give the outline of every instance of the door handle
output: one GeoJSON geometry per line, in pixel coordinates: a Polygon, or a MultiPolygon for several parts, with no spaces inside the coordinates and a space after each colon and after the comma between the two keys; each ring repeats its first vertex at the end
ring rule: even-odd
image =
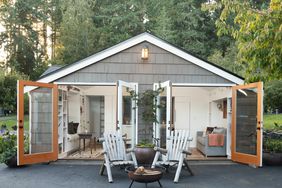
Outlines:
{"type": "Polygon", "coordinates": [[[258,127],[255,129],[260,130],[261,130],[261,127],[258,127]]]}
{"type": "Polygon", "coordinates": [[[21,120],[19,120],[19,128],[21,129],[25,127],[22,125],[23,121],[21,120]]]}

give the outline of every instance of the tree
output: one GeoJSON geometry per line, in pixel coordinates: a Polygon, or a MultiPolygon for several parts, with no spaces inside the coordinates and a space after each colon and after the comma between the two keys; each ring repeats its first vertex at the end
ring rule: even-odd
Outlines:
{"type": "Polygon", "coordinates": [[[23,75],[16,73],[5,75],[3,74],[4,73],[0,74],[0,94],[1,92],[0,99],[0,107],[1,107],[6,110],[10,110],[13,112],[15,112],[17,108],[17,80],[23,79],[27,79],[28,78],[24,75],[23,75]]]}
{"type": "Polygon", "coordinates": [[[42,63],[44,59],[47,59],[46,46],[44,46],[44,41],[42,45],[41,39],[46,40],[43,38],[45,32],[42,28],[48,21],[47,11],[46,6],[48,7],[48,1],[44,0],[23,0],[11,1],[7,0],[2,2],[0,6],[0,21],[4,26],[6,30],[0,33],[0,45],[5,47],[3,48],[7,54],[7,66],[13,69],[11,71],[16,71],[28,75],[32,79],[37,78],[41,71],[46,68],[46,64],[42,63]]]}
{"type": "Polygon", "coordinates": [[[238,52],[236,44],[232,43],[234,44],[227,47],[223,54],[221,50],[218,49],[214,50],[213,54],[208,57],[208,60],[226,69],[243,77],[245,72],[246,67],[242,64],[237,61],[237,54],[238,52]]]}
{"type": "Polygon", "coordinates": [[[215,27],[213,17],[207,12],[201,11],[201,4],[207,1],[205,0],[188,0],[184,1],[180,0],[172,0],[172,5],[169,10],[171,11],[169,16],[172,18],[172,22],[173,36],[170,42],[187,50],[201,57],[206,58],[212,53],[212,49],[215,47],[215,43],[217,38],[215,32],[215,27]]]}
{"type": "Polygon", "coordinates": [[[65,64],[69,64],[73,62],[88,56],[93,53],[96,45],[96,39],[97,33],[96,35],[95,27],[93,21],[93,13],[92,9],[94,5],[93,1],[87,0],[81,0],[83,1],[77,0],[69,1],[65,0],[67,1],[62,1],[60,6],[62,14],[62,19],[60,25],[60,34],[57,45],[56,44],[57,50],[56,59],[59,60],[65,64]]]}
{"type": "Polygon", "coordinates": [[[218,34],[221,35],[229,34],[238,42],[238,61],[243,64],[246,64],[247,69],[245,76],[248,82],[260,80],[282,79],[282,68],[281,64],[282,54],[282,8],[282,0],[271,0],[269,4],[261,3],[259,1],[251,2],[253,1],[229,0],[221,0],[210,6],[211,10],[218,9],[222,9],[220,17],[216,22],[218,30],[218,34]],[[232,25],[227,21],[232,18],[232,25]]]}
{"type": "Polygon", "coordinates": [[[146,25],[144,22],[147,12],[147,6],[145,1],[129,0],[121,0],[114,3],[110,0],[105,0],[103,1],[99,1],[94,8],[94,23],[97,30],[98,35],[97,40],[97,46],[99,50],[107,48],[113,45],[118,43],[147,30],[146,25]]]}
{"type": "Polygon", "coordinates": [[[265,111],[273,111],[277,109],[278,109],[279,112],[282,112],[282,80],[274,80],[276,81],[272,81],[266,84],[265,88],[265,92],[264,101],[265,111]]]}

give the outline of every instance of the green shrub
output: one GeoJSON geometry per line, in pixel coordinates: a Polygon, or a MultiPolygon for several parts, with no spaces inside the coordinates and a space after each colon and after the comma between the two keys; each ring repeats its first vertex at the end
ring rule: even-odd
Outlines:
{"type": "Polygon", "coordinates": [[[17,136],[12,134],[11,134],[7,131],[4,135],[0,136],[0,163],[7,163],[7,159],[8,160],[17,155],[17,136]]]}
{"type": "Polygon", "coordinates": [[[277,109],[280,111],[278,112],[282,112],[282,80],[274,80],[276,81],[272,81],[266,84],[265,88],[264,99],[264,105],[265,111],[273,111],[277,109]]]}
{"type": "Polygon", "coordinates": [[[156,146],[147,140],[145,139],[141,141],[136,145],[139,147],[149,147],[154,148],[152,147],[156,146]]]}
{"type": "Polygon", "coordinates": [[[280,139],[266,139],[264,143],[265,147],[265,149],[267,152],[282,153],[282,140],[280,139]]]}
{"type": "MultiPolygon", "coordinates": [[[[12,158],[17,156],[17,135],[13,134],[9,134],[11,133],[7,130],[6,131],[3,135],[0,135],[0,163],[4,163],[7,164],[7,161],[12,158]]],[[[25,153],[29,153],[29,140],[28,136],[25,135],[24,138],[24,151],[25,153]]]]}

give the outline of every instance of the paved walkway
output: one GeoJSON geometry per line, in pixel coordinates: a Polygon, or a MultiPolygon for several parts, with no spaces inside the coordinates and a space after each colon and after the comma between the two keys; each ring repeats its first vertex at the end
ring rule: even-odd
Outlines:
{"type": "MultiPolygon", "coordinates": [[[[130,182],[126,173],[118,168],[113,171],[114,183],[108,183],[106,175],[102,176],[98,175],[100,166],[96,165],[63,165],[59,164],[41,165],[33,165],[16,169],[10,169],[0,163],[0,188],[64,188],[62,187],[72,188],[125,188],[129,186],[130,182]]],[[[182,172],[179,183],[175,184],[172,182],[174,175],[173,173],[165,174],[161,182],[164,188],[248,188],[252,187],[261,188],[282,188],[282,167],[266,167],[256,169],[243,165],[193,165],[191,166],[196,176],[191,177],[186,170],[182,172]]],[[[145,188],[144,184],[134,183],[132,188],[145,188]]],[[[157,183],[148,184],[148,188],[155,188],[159,187],[157,183]]]]}

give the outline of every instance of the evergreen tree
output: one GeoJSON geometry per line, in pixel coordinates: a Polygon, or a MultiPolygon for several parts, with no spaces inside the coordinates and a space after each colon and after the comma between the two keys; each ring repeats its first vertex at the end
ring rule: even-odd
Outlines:
{"type": "Polygon", "coordinates": [[[201,57],[206,58],[211,54],[212,50],[215,46],[216,37],[215,32],[215,26],[211,16],[206,12],[201,11],[201,4],[207,0],[184,0],[186,1],[178,0],[172,0],[172,3],[170,16],[173,20],[172,21],[173,38],[171,40],[172,43],[185,49],[201,57]]]}
{"type": "Polygon", "coordinates": [[[30,76],[30,79],[34,79],[38,77],[39,74],[41,74],[42,70],[46,68],[46,64],[42,62],[47,57],[46,48],[46,43],[42,43],[45,39],[41,37],[46,36],[46,23],[48,23],[47,9],[49,1],[43,0],[24,0],[10,1],[2,1],[2,4],[0,4],[0,20],[6,30],[0,33],[0,45],[5,47],[3,48],[7,54],[7,67],[10,67],[14,71],[20,72],[26,75],[30,76]]]}
{"type": "Polygon", "coordinates": [[[56,63],[60,62],[64,64],[69,64],[86,57],[93,53],[94,53],[97,42],[96,43],[97,33],[93,21],[93,13],[92,9],[95,4],[90,0],[74,0],[72,1],[64,0],[61,5],[62,18],[59,31],[60,31],[58,42],[56,45],[56,63]]]}

